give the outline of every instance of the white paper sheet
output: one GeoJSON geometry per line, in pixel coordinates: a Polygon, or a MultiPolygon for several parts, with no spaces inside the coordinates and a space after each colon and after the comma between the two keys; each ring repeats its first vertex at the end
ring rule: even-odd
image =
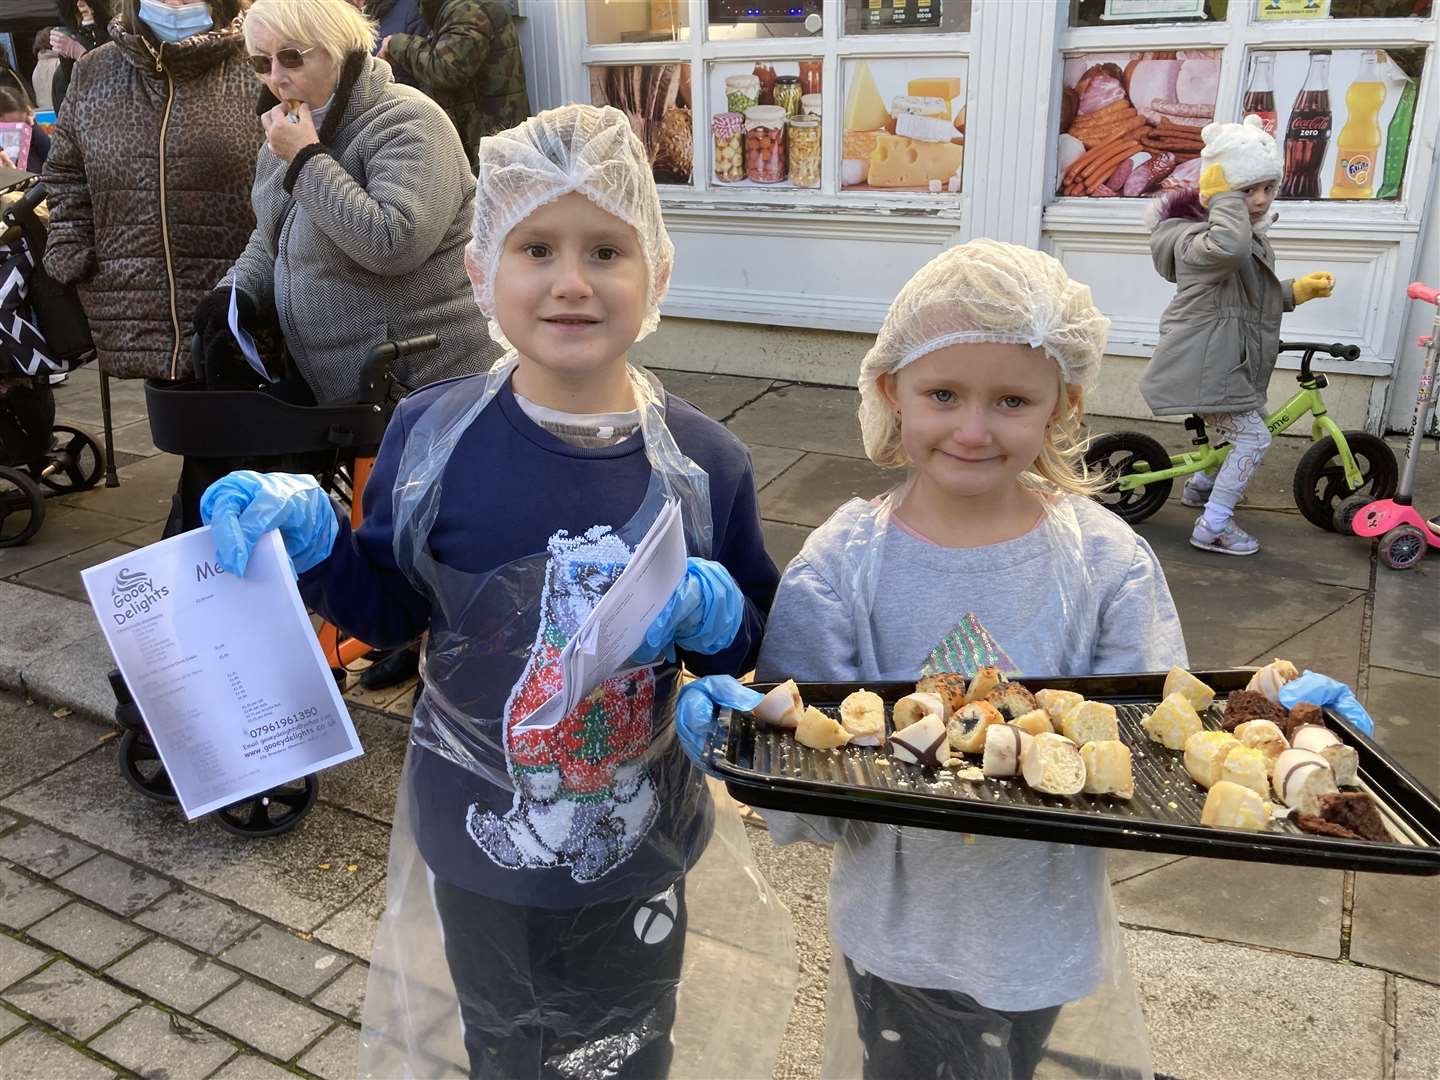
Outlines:
{"type": "Polygon", "coordinates": [[[237,286],[233,281],[228,310],[228,326],[249,366],[269,382],[273,383],[277,381],[268,372],[251,335],[239,323],[238,313],[237,286]]]}
{"type": "Polygon", "coordinates": [[[192,819],[258,793],[359,756],[363,751],[295,585],[291,565],[276,531],[266,533],[255,548],[243,579],[224,572],[215,561],[216,544],[207,526],[176,536],[82,571],[83,582],[111,650],[141,712],[186,815],[192,819]]]}
{"type": "Polygon", "coordinates": [[[626,661],[642,644],[645,633],[683,580],[686,569],[686,551],[680,503],[669,499],[650,529],[640,541],[621,575],[603,596],[562,651],[559,659],[563,688],[516,726],[518,730],[549,729],[557,724],[586,698],[599,684],[625,670],[626,661]]]}

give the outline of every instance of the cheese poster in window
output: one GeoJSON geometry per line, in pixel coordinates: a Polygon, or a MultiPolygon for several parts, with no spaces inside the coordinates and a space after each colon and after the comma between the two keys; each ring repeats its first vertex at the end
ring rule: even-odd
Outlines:
{"type": "Polygon", "coordinates": [[[716,186],[746,189],[819,189],[822,180],[823,60],[818,58],[720,62],[710,66],[708,78],[711,113],[708,122],[712,150],[711,179],[716,186]]]}
{"type": "Polygon", "coordinates": [[[889,193],[926,193],[952,197],[962,190],[966,115],[965,100],[968,66],[964,58],[857,59],[846,62],[843,92],[841,184],[844,190],[889,193]]]}
{"type": "Polygon", "coordinates": [[[624,113],[644,144],[657,184],[691,184],[693,168],[693,131],[690,65],[683,63],[597,65],[589,68],[592,104],[613,106],[624,113]]]}
{"type": "Polygon", "coordinates": [[[1056,167],[1056,193],[1064,196],[1093,198],[1148,197],[1178,188],[1199,186],[1201,130],[1214,119],[1222,67],[1220,50],[1180,50],[1172,51],[1075,54],[1065,58],[1056,167]]]}

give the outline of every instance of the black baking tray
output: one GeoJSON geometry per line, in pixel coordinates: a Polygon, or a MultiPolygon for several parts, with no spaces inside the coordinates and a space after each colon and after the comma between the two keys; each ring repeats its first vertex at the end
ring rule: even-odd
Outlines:
{"type": "MultiPolygon", "coordinates": [[[[1288,820],[1277,820],[1263,833],[1200,825],[1205,792],[1184,770],[1183,755],[1148,740],[1139,723],[1161,698],[1164,672],[1080,677],[1022,677],[1017,680],[1033,691],[1045,688],[1070,690],[1116,706],[1122,740],[1132,748],[1135,795],[1130,801],[1096,796],[1057,797],[1032,791],[1020,780],[961,781],[951,769],[929,770],[892,760],[884,747],[818,751],[799,745],[791,732],[774,729],[745,714],[722,711],[717,735],[707,749],[712,766],[736,800],[754,807],[882,823],[1062,843],[1261,862],[1416,875],[1440,875],[1440,801],[1376,743],[1328,709],[1324,722],[1358,752],[1360,789],[1373,795],[1389,828],[1405,842],[1379,843],[1306,834],[1288,820]]],[[[837,716],[839,703],[855,689],[872,689],[890,705],[916,688],[914,682],[797,684],[806,703],[837,716]]],[[[1217,691],[1217,704],[1232,690],[1245,688],[1253,668],[1193,673],[1217,691]]],[[[1213,705],[1201,715],[1207,728],[1220,728],[1221,710],[1213,705]]],[[[762,693],[775,684],[757,684],[762,693]]]]}

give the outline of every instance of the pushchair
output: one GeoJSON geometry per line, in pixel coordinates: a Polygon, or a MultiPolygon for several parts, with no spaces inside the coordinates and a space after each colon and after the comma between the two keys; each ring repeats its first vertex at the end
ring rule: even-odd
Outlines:
{"type": "Polygon", "coordinates": [[[93,488],[104,472],[105,457],[94,437],[79,429],[55,423],[55,402],[48,375],[72,371],[95,359],[95,348],[75,290],[51,280],[42,268],[47,229],[37,210],[46,195],[35,174],[0,167],[0,197],[23,192],[23,196],[5,207],[0,235],[11,238],[0,244],[0,548],[24,544],[34,536],[44,521],[46,492],[62,494],[93,488]]]}
{"type": "MultiPolygon", "coordinates": [[[[359,526],[362,490],[397,400],[409,390],[392,377],[390,366],[402,356],[435,348],[439,338],[427,336],[375,345],[362,368],[360,397],[353,403],[323,406],[301,403],[241,372],[212,370],[197,348],[192,355],[197,378],[181,382],[147,382],[145,390],[152,440],[158,449],[177,455],[220,458],[270,457],[280,461],[305,461],[324,486],[349,508],[352,524],[359,526]]],[[[275,836],[293,829],[312,808],[318,796],[319,780],[312,774],[220,809],[214,814],[217,825],[231,833],[249,838],[275,836]]],[[[117,703],[115,718],[124,729],[117,750],[120,772],[139,793],[159,802],[179,801],[139,710],[119,671],[109,676],[117,703]]],[[[317,629],[328,662],[341,680],[349,663],[371,650],[369,645],[344,636],[327,622],[317,629]]]]}

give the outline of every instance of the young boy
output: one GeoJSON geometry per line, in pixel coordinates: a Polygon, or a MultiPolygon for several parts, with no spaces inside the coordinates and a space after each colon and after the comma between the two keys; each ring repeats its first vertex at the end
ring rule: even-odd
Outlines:
{"type": "MultiPolygon", "coordinates": [[[[681,659],[698,673],[739,673],[752,664],[779,574],[764,550],[749,454],[728,431],[626,364],[629,346],[656,327],[674,256],[644,150],[619,111],[567,105],[480,143],[475,230],[465,261],[493,339],[511,351],[489,374],[438,383],[412,395],[398,407],[365,490],[365,523],[355,533],[310,478],[237,472],[211,486],[201,502],[227,568],[240,572],[259,533],[277,526],[299,571],[306,601],[341,627],[382,648],[426,633],[425,689],[418,703],[396,817],[386,921],[380,929],[371,987],[413,964],[404,977],[434,983],[420,936],[437,921],[455,996],[426,1018],[461,1016],[472,1077],[663,1077],[668,1070],[686,917],[684,876],[709,841],[713,809],[702,775],[691,767],[668,729],[681,659]],[[681,501],[691,555],[685,580],[649,633],[636,662],[661,661],[608,679],[554,728],[528,730],[523,723],[558,686],[558,653],[622,569],[666,496],[681,501]],[[396,876],[408,846],[427,881],[419,892],[396,876]],[[418,916],[403,899],[431,899],[418,916]]],[[[426,1051],[434,1045],[416,1015],[421,997],[390,988],[406,1014],[378,1024],[367,1008],[367,1033],[426,1051]]]]}
{"type": "Polygon", "coordinates": [[[1203,473],[1193,476],[1182,491],[1184,505],[1204,509],[1189,538],[1192,546],[1226,555],[1247,556],[1259,552],[1259,542],[1233,522],[1233,512],[1271,443],[1264,416],[1267,387],[1277,359],[1281,315],[1314,298],[1331,296],[1334,277],[1322,271],[1280,281],[1274,272],[1275,256],[1265,234],[1272,219],[1270,211],[1283,171],[1282,153],[1256,116],[1246,116],[1244,123],[1215,123],[1203,128],[1202,170],[1198,194],[1188,188],[1160,198],[1151,238],[1152,259],[1159,273],[1178,287],[1160,322],[1160,338],[1141,383],[1141,392],[1155,415],[1199,413],[1214,435],[1234,445],[1213,479],[1203,473]]]}

